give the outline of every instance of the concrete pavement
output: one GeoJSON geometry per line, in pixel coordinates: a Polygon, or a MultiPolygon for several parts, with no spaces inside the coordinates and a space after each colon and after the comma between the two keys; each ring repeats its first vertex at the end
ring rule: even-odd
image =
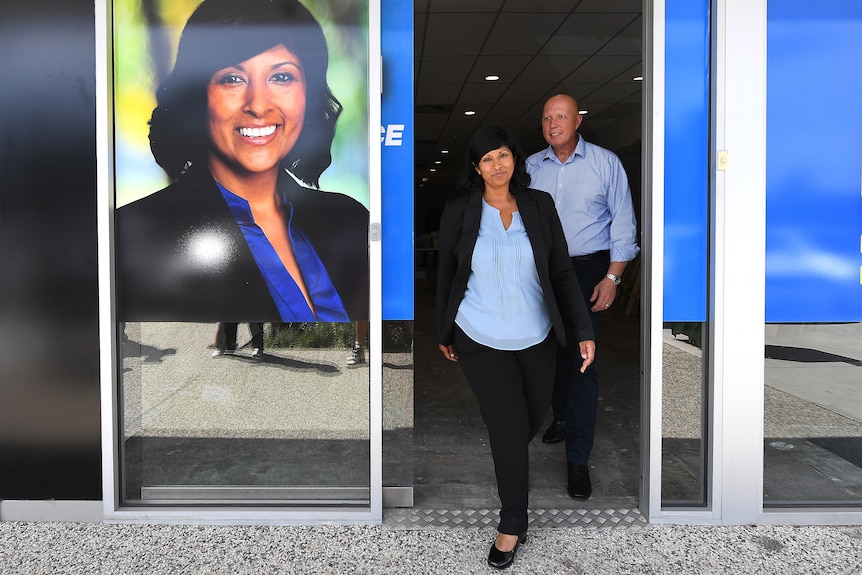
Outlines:
{"type": "MultiPolygon", "coordinates": [[[[415,575],[432,574],[485,574],[497,572],[484,563],[495,532],[489,528],[399,529],[387,525],[371,527],[349,526],[286,527],[126,525],[71,523],[7,523],[0,523],[0,571],[5,575],[68,574],[182,575],[311,574],[415,575]]],[[[579,574],[610,575],[643,574],[850,575],[862,572],[862,527],[682,526],[639,525],[531,530],[527,544],[521,548],[508,574],[579,574]]]]}

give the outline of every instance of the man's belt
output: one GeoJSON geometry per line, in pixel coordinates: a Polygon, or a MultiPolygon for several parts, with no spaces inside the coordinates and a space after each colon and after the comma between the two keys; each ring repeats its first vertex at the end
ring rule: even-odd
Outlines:
{"type": "Polygon", "coordinates": [[[602,250],[589,254],[576,256],[572,256],[571,259],[574,262],[583,262],[591,260],[596,258],[605,257],[609,258],[610,254],[609,250],[602,250]]]}

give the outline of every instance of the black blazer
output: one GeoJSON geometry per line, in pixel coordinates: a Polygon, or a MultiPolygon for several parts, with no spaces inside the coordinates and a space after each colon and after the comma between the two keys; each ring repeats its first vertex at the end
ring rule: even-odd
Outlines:
{"type": "MultiPolygon", "coordinates": [[[[239,226],[208,170],[203,166],[192,168],[175,183],[160,191],[117,210],[115,225],[117,276],[117,312],[119,321],[180,321],[213,322],[282,321],[274,302],[239,226]]],[[[346,195],[309,189],[299,185],[288,174],[281,174],[278,184],[295,208],[292,223],[306,234],[324,265],[352,321],[368,319],[369,284],[368,253],[368,211],[361,203],[346,195]]]]}
{"type": "MultiPolygon", "coordinates": [[[[544,298],[557,340],[562,345],[566,345],[565,321],[574,327],[578,341],[595,340],[591,320],[573,267],[569,258],[567,244],[553,200],[546,192],[527,188],[514,193],[518,209],[531,244],[540,283],[544,293],[544,298]]],[[[456,315],[467,286],[473,253],[479,230],[482,208],[482,193],[474,192],[451,200],[446,204],[439,229],[439,261],[436,300],[436,320],[437,340],[439,344],[449,345],[453,342],[456,315]]]]}

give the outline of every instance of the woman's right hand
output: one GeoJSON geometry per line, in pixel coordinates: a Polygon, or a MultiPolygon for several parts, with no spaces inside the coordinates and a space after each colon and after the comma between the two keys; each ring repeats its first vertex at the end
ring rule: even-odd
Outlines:
{"type": "Polygon", "coordinates": [[[440,350],[443,354],[446,359],[453,362],[458,362],[458,357],[453,345],[447,345],[439,344],[438,346],[440,350]]]}
{"type": "Polygon", "coordinates": [[[595,340],[585,340],[579,342],[579,346],[580,354],[583,360],[579,372],[584,373],[587,367],[592,364],[595,358],[596,349],[595,340]]]}

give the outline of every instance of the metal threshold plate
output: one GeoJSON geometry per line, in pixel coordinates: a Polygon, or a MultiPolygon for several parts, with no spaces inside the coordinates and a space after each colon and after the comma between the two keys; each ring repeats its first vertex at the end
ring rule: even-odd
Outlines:
{"type": "Polygon", "coordinates": [[[149,503],[165,502],[173,504],[185,502],[196,504],[240,503],[249,504],[327,505],[370,505],[370,489],[366,487],[292,486],[209,486],[191,485],[189,486],[143,486],[141,492],[142,501],[149,503]]]}
{"type": "MultiPolygon", "coordinates": [[[[498,510],[486,509],[389,509],[384,511],[384,525],[391,528],[404,530],[438,528],[442,529],[455,527],[468,528],[496,528],[499,520],[498,510]]],[[[530,529],[541,529],[583,527],[645,527],[648,523],[638,509],[530,509],[528,517],[530,529]]]]}

